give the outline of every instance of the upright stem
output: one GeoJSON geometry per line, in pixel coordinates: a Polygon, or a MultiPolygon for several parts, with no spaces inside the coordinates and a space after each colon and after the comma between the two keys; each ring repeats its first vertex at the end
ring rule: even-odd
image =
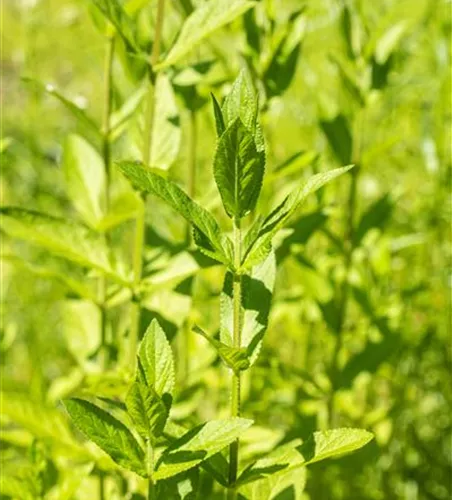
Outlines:
{"type": "MultiPolygon", "coordinates": [[[[115,42],[115,37],[109,37],[107,43],[104,66],[104,104],[102,130],[102,135],[103,139],[102,148],[103,157],[105,172],[105,184],[104,188],[105,194],[105,213],[108,213],[110,204],[111,163],[111,147],[110,143],[111,121],[113,78],[113,65],[115,42]]],[[[107,292],[107,281],[105,276],[101,276],[99,280],[99,298],[101,318],[101,334],[100,363],[103,369],[108,364],[107,313],[105,304],[107,292]]],[[[105,236],[108,241],[108,233],[105,236]]]]}
{"type": "Polygon", "coordinates": [[[147,500],[156,500],[156,493],[155,484],[152,478],[152,474],[154,467],[154,451],[150,440],[149,438],[146,444],[147,446],[147,461],[148,481],[148,485],[147,500]]]}
{"type": "MultiPolygon", "coordinates": [[[[233,346],[240,349],[241,343],[241,334],[242,322],[241,318],[242,298],[242,283],[240,274],[234,273],[233,282],[233,346]]],[[[229,455],[229,481],[228,500],[234,500],[238,497],[234,487],[237,479],[239,456],[239,439],[230,444],[229,455]]],[[[231,384],[231,417],[240,417],[240,373],[233,373],[231,384]]],[[[234,219],[234,265],[237,270],[240,266],[241,260],[241,234],[240,219],[234,219]]]]}
{"type": "Polygon", "coordinates": [[[103,472],[99,472],[99,500],[105,500],[105,476],[103,472]]]}
{"type": "Polygon", "coordinates": [[[328,417],[330,425],[335,425],[335,383],[339,369],[338,365],[339,359],[339,355],[343,345],[343,337],[345,320],[347,315],[350,288],[349,285],[349,276],[351,268],[353,253],[355,249],[355,221],[358,189],[358,182],[360,170],[362,132],[364,116],[364,109],[358,111],[358,115],[355,122],[353,156],[352,160],[355,166],[350,172],[351,178],[347,206],[347,220],[344,235],[344,250],[345,254],[344,259],[345,276],[340,290],[338,312],[337,335],[331,365],[331,376],[333,387],[328,402],[328,417]]]}
{"type": "MultiPolygon", "coordinates": [[[[196,176],[197,136],[196,111],[189,109],[188,135],[188,140],[187,163],[188,170],[187,189],[189,195],[193,200],[196,195],[196,176]]],[[[189,351],[192,322],[190,316],[184,323],[183,328],[180,330],[176,339],[177,343],[178,373],[179,386],[182,390],[186,385],[190,369],[189,356],[189,351]]],[[[186,224],[186,244],[190,246],[191,240],[191,231],[192,227],[190,223],[186,224]]],[[[194,277],[191,282],[191,288],[193,291],[194,282],[194,277]]]]}
{"type": "MultiPolygon", "coordinates": [[[[158,61],[160,54],[160,49],[164,11],[165,0],[158,0],[154,41],[150,61],[151,67],[149,73],[149,86],[146,105],[146,113],[142,157],[143,163],[148,166],[151,158],[152,146],[152,141],[155,113],[155,77],[154,68],[158,61]]],[[[142,272],[142,255],[144,246],[145,226],[145,197],[143,197],[143,209],[138,215],[136,219],[136,223],[133,252],[134,290],[135,292],[141,280],[142,272]]],[[[131,307],[131,323],[129,336],[127,364],[132,370],[135,365],[135,358],[138,341],[141,310],[141,306],[138,297],[135,297],[131,307]]]]}

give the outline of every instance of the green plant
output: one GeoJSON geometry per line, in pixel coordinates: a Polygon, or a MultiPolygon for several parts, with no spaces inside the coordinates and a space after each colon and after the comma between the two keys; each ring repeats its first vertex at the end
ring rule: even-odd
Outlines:
{"type": "MultiPolygon", "coordinates": [[[[199,327],[194,330],[206,338],[232,373],[231,386],[231,418],[239,418],[241,395],[240,384],[241,372],[247,370],[257,358],[266,328],[275,276],[275,261],[272,245],[273,236],[283,227],[307,196],[350,168],[346,167],[326,173],[318,174],[292,192],[266,217],[257,217],[242,238],[242,220],[255,209],[263,180],[265,165],[265,146],[262,131],[258,122],[258,102],[246,73],[242,72],[234,83],[222,106],[213,98],[213,103],[217,135],[217,147],[213,163],[213,173],[226,212],[233,224],[233,239],[223,232],[212,214],[196,203],[174,183],[165,179],[145,165],[134,162],[121,162],[119,166],[136,190],[157,196],[166,202],[193,226],[194,240],[201,251],[211,258],[228,266],[222,296],[220,326],[220,340],[213,339],[199,327]]],[[[230,445],[228,478],[229,498],[237,498],[237,488],[242,482],[238,477],[239,461],[239,442],[236,438],[230,445]]],[[[346,441],[349,432],[357,433],[357,448],[370,439],[370,434],[364,431],[339,430],[336,437],[340,440],[342,431],[346,441]]],[[[288,463],[273,464],[285,470],[288,463]]],[[[308,460],[304,456],[298,466],[305,464],[308,460]]],[[[265,475],[256,475],[253,480],[261,479],[265,475]]],[[[352,437],[351,449],[356,447],[352,437]]]]}

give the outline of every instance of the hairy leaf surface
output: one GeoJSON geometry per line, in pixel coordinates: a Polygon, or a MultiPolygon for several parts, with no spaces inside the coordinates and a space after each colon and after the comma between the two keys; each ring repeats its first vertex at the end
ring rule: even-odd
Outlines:
{"type": "Polygon", "coordinates": [[[85,436],[96,444],[114,460],[119,465],[136,473],[141,476],[146,477],[145,460],[145,453],[127,427],[107,412],[90,402],[75,398],[64,401],[66,408],[75,425],[85,436]]]}

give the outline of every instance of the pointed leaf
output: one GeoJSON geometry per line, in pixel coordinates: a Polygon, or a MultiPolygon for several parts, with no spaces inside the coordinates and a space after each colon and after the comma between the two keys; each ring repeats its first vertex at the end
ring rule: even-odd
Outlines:
{"type": "Polygon", "coordinates": [[[215,121],[217,136],[220,137],[224,132],[226,128],[222,111],[220,106],[218,102],[213,94],[211,94],[212,102],[214,113],[215,121]]]}
{"type": "Polygon", "coordinates": [[[41,92],[44,92],[54,97],[60,101],[74,116],[80,123],[82,125],[92,133],[93,137],[100,138],[100,128],[94,120],[80,107],[75,103],[56,90],[56,88],[50,83],[46,84],[38,80],[28,77],[22,77],[22,80],[26,83],[32,85],[41,92]]]}
{"type": "Polygon", "coordinates": [[[138,355],[144,374],[146,382],[156,393],[159,397],[163,397],[165,394],[172,395],[174,384],[174,364],[172,352],[170,345],[163,330],[155,318],[149,326],[141,342],[138,355]]]}
{"type": "Polygon", "coordinates": [[[84,221],[92,227],[96,227],[104,215],[105,199],[105,169],[103,160],[94,148],[85,140],[81,137],[71,133],[66,139],[63,148],[63,170],[65,177],[67,194],[75,207],[82,217],[84,221]]]}
{"type": "Polygon", "coordinates": [[[221,230],[218,224],[212,215],[206,210],[193,201],[187,194],[174,183],[165,179],[159,175],[151,171],[139,163],[133,162],[120,162],[119,166],[124,175],[128,178],[136,189],[153,194],[166,202],[196,228],[208,242],[211,246],[212,252],[216,259],[226,264],[231,263],[232,247],[232,243],[227,237],[221,234],[221,230]]]}
{"type": "Polygon", "coordinates": [[[64,401],[67,410],[76,427],[89,439],[95,443],[117,463],[121,466],[134,472],[143,477],[147,477],[145,466],[145,453],[127,427],[107,412],[98,407],[90,402],[75,398],[64,401]]]}
{"type": "Polygon", "coordinates": [[[286,25],[288,30],[285,36],[276,47],[269,64],[264,73],[262,78],[267,90],[268,97],[273,97],[283,94],[288,88],[294,76],[301,48],[301,44],[305,31],[306,21],[303,8],[291,14],[286,25]]]}
{"type": "Polygon", "coordinates": [[[195,325],[192,330],[205,338],[214,348],[224,363],[236,373],[236,374],[249,368],[250,364],[247,354],[246,349],[240,348],[234,348],[223,343],[210,336],[199,327],[195,325]]]}
{"type": "Polygon", "coordinates": [[[156,392],[154,388],[147,383],[143,368],[140,361],[138,361],[137,376],[126,397],[126,402],[127,410],[134,423],[137,430],[144,440],[151,438],[153,440],[162,434],[169,414],[169,405],[167,406],[162,399],[156,392]]]}
{"type": "Polygon", "coordinates": [[[24,240],[41,247],[74,262],[103,272],[121,284],[128,285],[128,278],[124,270],[123,263],[114,259],[102,236],[81,224],[41,213],[16,207],[1,207],[0,212],[3,231],[13,238],[24,240]]]}
{"type": "Polygon", "coordinates": [[[241,485],[254,482],[270,476],[275,477],[319,461],[352,452],[364,446],[373,439],[373,434],[362,429],[344,428],[315,432],[304,442],[298,439],[292,442],[279,447],[267,457],[259,460],[245,470],[238,479],[238,484],[241,485]]]}
{"type": "MultiPolygon", "coordinates": [[[[241,347],[245,349],[251,364],[255,362],[259,353],[267,326],[276,274],[276,263],[275,256],[272,251],[264,261],[252,268],[250,275],[242,275],[242,324],[241,347]]],[[[232,273],[228,272],[225,278],[225,282],[221,296],[220,333],[221,341],[228,346],[233,346],[233,298],[232,273]]]]}
{"type": "Polygon", "coordinates": [[[347,166],[326,172],[314,175],[308,181],[288,195],[263,221],[259,219],[251,226],[244,239],[244,253],[241,266],[243,270],[249,269],[254,265],[262,260],[267,254],[273,238],[277,231],[283,227],[307,196],[316,191],[335,178],[351,169],[354,166],[347,166]]]}
{"type": "Polygon", "coordinates": [[[162,63],[157,66],[159,70],[163,68],[174,64],[177,62],[195,47],[204,39],[221,27],[229,23],[255,5],[255,2],[243,0],[217,0],[204,3],[188,16],[175,43],[162,63]]]}
{"type": "Polygon", "coordinates": [[[192,468],[220,451],[234,441],[247,429],[252,425],[253,421],[240,418],[231,418],[224,420],[213,420],[199,426],[189,431],[167,448],[158,460],[153,475],[154,481],[171,477],[184,471],[192,468]]]}
{"type": "Polygon", "coordinates": [[[219,139],[214,159],[214,176],[227,214],[232,218],[241,218],[254,209],[262,186],[265,165],[263,157],[258,152],[252,135],[243,124],[240,118],[237,118],[226,130],[219,139]]]}
{"type": "Polygon", "coordinates": [[[323,131],[326,136],[330,146],[340,164],[349,164],[352,160],[352,137],[349,125],[345,117],[341,113],[331,120],[321,120],[320,124],[323,131]]]}

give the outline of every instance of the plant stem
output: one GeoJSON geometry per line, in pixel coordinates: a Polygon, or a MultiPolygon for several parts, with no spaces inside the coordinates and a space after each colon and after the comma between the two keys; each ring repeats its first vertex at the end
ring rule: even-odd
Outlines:
{"type": "Polygon", "coordinates": [[[154,452],[151,441],[149,438],[146,443],[147,449],[146,457],[147,463],[148,481],[148,485],[147,500],[156,500],[156,495],[155,484],[152,478],[152,473],[154,469],[154,452]]]}
{"type": "Polygon", "coordinates": [[[105,500],[105,476],[103,472],[101,470],[99,473],[99,500],[105,500]]]}
{"type": "MultiPolygon", "coordinates": [[[[151,67],[149,73],[149,86],[147,98],[142,160],[145,165],[149,165],[151,157],[155,109],[155,78],[154,67],[157,63],[160,55],[160,46],[164,13],[164,6],[165,0],[158,0],[154,41],[150,61],[151,67]]],[[[143,195],[143,209],[136,218],[136,222],[133,252],[134,292],[136,292],[142,276],[142,256],[144,247],[145,235],[145,198],[143,195]]],[[[131,320],[128,347],[127,366],[133,370],[135,366],[135,358],[138,341],[141,310],[141,306],[139,302],[139,298],[135,297],[134,301],[131,305],[131,320]]]]}
{"type": "MultiPolygon", "coordinates": [[[[241,333],[242,283],[241,275],[235,272],[233,279],[233,346],[240,349],[241,343],[241,333]]],[[[230,444],[229,455],[229,481],[228,500],[235,500],[237,496],[234,486],[237,479],[239,456],[239,439],[230,444]]],[[[240,373],[233,373],[231,384],[231,417],[240,417],[240,373]]],[[[234,265],[237,270],[240,266],[241,262],[241,232],[240,219],[234,219],[234,265]]]]}
{"type": "MultiPolygon", "coordinates": [[[[113,69],[113,64],[115,45],[115,37],[109,37],[107,43],[104,66],[104,104],[102,130],[103,141],[102,148],[103,157],[105,172],[105,184],[104,188],[105,194],[105,213],[108,213],[110,204],[111,163],[111,149],[110,140],[111,122],[113,69]]],[[[99,297],[101,320],[101,345],[99,355],[100,364],[103,369],[107,366],[109,359],[108,353],[107,324],[107,311],[105,305],[107,290],[107,281],[105,276],[101,276],[99,280],[99,297]]],[[[108,241],[108,234],[104,234],[107,241],[108,241]]]]}
{"type": "MultiPolygon", "coordinates": [[[[192,324],[192,320],[189,316],[178,334],[176,339],[177,345],[178,367],[178,377],[180,389],[183,389],[187,384],[190,367],[189,349],[192,324]]],[[[187,163],[188,168],[187,191],[189,196],[194,199],[196,195],[196,179],[197,135],[196,112],[190,109],[188,112],[188,140],[187,163]]],[[[186,243],[189,247],[191,243],[191,224],[187,222],[186,229],[186,243]]],[[[191,281],[191,289],[193,290],[195,277],[191,281]]]]}
{"type": "Polygon", "coordinates": [[[352,258],[356,244],[354,236],[355,232],[355,221],[358,190],[358,184],[360,169],[362,132],[364,117],[364,110],[359,110],[355,121],[354,138],[355,139],[353,148],[352,159],[355,166],[350,172],[350,185],[347,204],[347,220],[343,238],[344,244],[344,262],[345,274],[339,295],[337,334],[331,364],[331,378],[333,386],[332,391],[328,400],[328,413],[329,425],[333,427],[336,423],[335,400],[336,381],[339,371],[339,355],[343,345],[343,337],[345,321],[347,314],[350,290],[349,283],[349,278],[352,262],[352,258]]]}

